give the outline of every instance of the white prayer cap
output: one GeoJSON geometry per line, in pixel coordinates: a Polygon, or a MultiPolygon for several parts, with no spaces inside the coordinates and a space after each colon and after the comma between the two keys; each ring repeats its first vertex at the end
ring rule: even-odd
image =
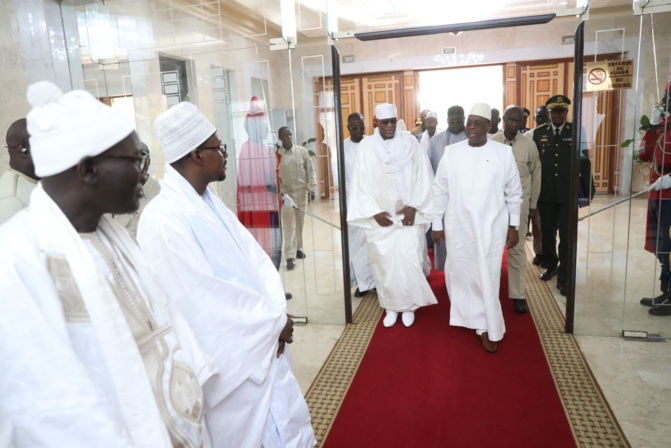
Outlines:
{"type": "Polygon", "coordinates": [[[394,118],[397,118],[397,109],[395,105],[387,103],[379,104],[375,107],[375,115],[378,120],[394,118]]]}
{"type": "Polygon", "coordinates": [[[474,115],[479,116],[491,121],[491,107],[486,103],[475,103],[472,107],[470,111],[469,115],[474,115]]]}
{"type": "Polygon", "coordinates": [[[438,118],[437,112],[433,111],[429,111],[431,112],[428,112],[425,118],[438,118]]]}
{"type": "Polygon", "coordinates": [[[195,149],[208,139],[216,132],[216,128],[210,123],[195,105],[189,102],[181,102],[159,115],[154,122],[154,129],[166,162],[170,164],[178,160],[195,149]]]}
{"type": "Polygon", "coordinates": [[[134,132],[134,125],[118,112],[100,102],[89,93],[82,90],[75,90],[64,94],[55,84],[47,81],[40,81],[29,86],[27,92],[28,101],[33,108],[26,117],[32,158],[35,166],[35,174],[40,177],[48,177],[62,172],[76,165],[83,158],[96,156],[104,152],[134,132]]]}

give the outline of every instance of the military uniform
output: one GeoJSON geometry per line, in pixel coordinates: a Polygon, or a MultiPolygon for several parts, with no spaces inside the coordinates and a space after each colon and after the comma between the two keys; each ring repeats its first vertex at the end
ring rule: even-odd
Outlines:
{"type": "MultiPolygon", "coordinates": [[[[555,128],[551,122],[540,126],[533,130],[533,139],[538,148],[541,161],[541,189],[538,202],[538,211],[541,221],[543,264],[547,271],[541,278],[545,280],[551,279],[556,270],[558,285],[561,292],[566,294],[567,276],[568,244],[569,195],[571,176],[571,153],[573,149],[573,123],[566,122],[559,128],[555,128]],[[556,234],[559,230],[559,245],[557,254],[556,234]]],[[[581,184],[581,197],[591,197],[593,193],[593,187],[590,193],[591,171],[589,159],[582,156],[580,160],[581,184]]],[[[548,110],[557,109],[568,109],[571,100],[561,94],[549,99],[546,104],[548,110]]]]}

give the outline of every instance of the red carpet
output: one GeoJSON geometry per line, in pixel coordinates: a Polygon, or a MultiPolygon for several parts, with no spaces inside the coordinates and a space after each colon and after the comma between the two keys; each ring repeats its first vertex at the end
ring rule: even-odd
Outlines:
{"type": "Polygon", "coordinates": [[[525,447],[562,448],[576,446],[530,314],[521,315],[513,313],[513,305],[507,297],[507,274],[502,282],[501,295],[507,331],[495,354],[485,353],[473,330],[449,326],[449,301],[442,272],[433,272],[429,280],[440,304],[418,309],[414,326],[405,329],[400,320],[393,328],[384,328],[380,319],[365,355],[325,442],[324,447],[525,447]]]}

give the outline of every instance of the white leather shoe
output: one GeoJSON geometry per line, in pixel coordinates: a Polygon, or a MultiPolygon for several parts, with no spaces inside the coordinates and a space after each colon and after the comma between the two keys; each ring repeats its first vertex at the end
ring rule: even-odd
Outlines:
{"type": "Polygon", "coordinates": [[[384,319],[383,320],[383,325],[388,328],[394,326],[397,320],[398,314],[396,311],[386,310],[386,315],[384,319]]]}
{"type": "Polygon", "coordinates": [[[411,311],[407,312],[403,312],[402,315],[402,320],[403,324],[407,327],[410,327],[414,322],[415,318],[414,311],[411,311]]]}

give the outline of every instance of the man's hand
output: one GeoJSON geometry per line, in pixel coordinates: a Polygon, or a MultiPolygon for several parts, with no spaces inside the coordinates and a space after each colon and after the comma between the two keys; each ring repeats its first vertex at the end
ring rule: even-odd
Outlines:
{"type": "Polygon", "coordinates": [[[283,341],[280,341],[279,344],[277,352],[277,357],[279,358],[284,352],[286,345],[287,344],[283,341]]]}
{"type": "Polygon", "coordinates": [[[529,209],[529,217],[532,218],[532,219],[537,217],[537,209],[529,209]]]}
{"type": "Polygon", "coordinates": [[[385,227],[390,226],[394,223],[391,219],[391,215],[387,212],[381,212],[373,216],[376,221],[380,226],[385,227]]]}
{"type": "Polygon", "coordinates": [[[507,248],[510,249],[514,248],[518,243],[519,241],[519,231],[514,228],[509,227],[507,237],[507,248]]]}
{"type": "Polygon", "coordinates": [[[434,243],[435,244],[440,244],[443,239],[445,238],[444,231],[437,231],[433,230],[431,236],[432,240],[434,243]]]}
{"type": "Polygon", "coordinates": [[[292,208],[296,205],[292,198],[287,194],[283,194],[282,198],[282,202],[284,206],[291,208],[292,208]]]}
{"type": "Polygon", "coordinates": [[[309,191],[309,196],[308,194],[309,200],[310,201],[314,201],[316,197],[316,192],[314,191],[309,191]]]}
{"type": "Polygon", "coordinates": [[[415,217],[416,213],[416,209],[412,207],[408,206],[397,212],[397,215],[402,215],[404,216],[403,221],[402,220],[403,225],[411,226],[414,225],[415,217]]]}
{"type": "Polygon", "coordinates": [[[279,339],[281,342],[292,343],[293,341],[293,324],[292,315],[287,314],[287,321],[284,328],[280,334],[279,339]]]}
{"type": "Polygon", "coordinates": [[[671,188],[671,176],[669,175],[665,175],[660,177],[656,180],[656,181],[647,187],[647,191],[655,190],[657,191],[665,189],[671,188]]]}

